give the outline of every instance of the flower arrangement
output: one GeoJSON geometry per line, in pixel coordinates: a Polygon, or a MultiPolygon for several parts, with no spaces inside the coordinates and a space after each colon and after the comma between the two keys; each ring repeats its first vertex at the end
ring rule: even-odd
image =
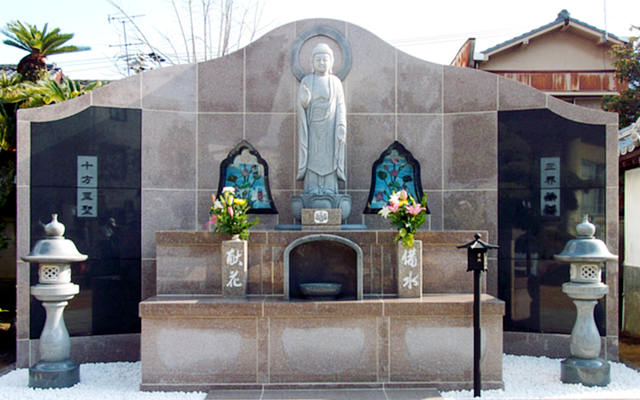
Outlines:
{"type": "Polygon", "coordinates": [[[212,193],[212,199],[213,203],[210,210],[210,219],[204,226],[215,225],[214,233],[227,233],[232,235],[238,235],[240,239],[247,240],[249,236],[248,228],[249,229],[259,223],[259,219],[248,220],[247,212],[251,208],[247,200],[235,196],[236,190],[234,187],[224,187],[218,200],[212,193]]]}
{"type": "Polygon", "coordinates": [[[391,219],[391,223],[398,228],[398,233],[394,240],[394,244],[401,240],[406,248],[413,247],[415,233],[426,220],[426,204],[427,194],[424,195],[421,202],[417,203],[414,198],[404,189],[397,193],[395,191],[390,197],[389,204],[385,205],[379,212],[383,218],[391,219]]]}

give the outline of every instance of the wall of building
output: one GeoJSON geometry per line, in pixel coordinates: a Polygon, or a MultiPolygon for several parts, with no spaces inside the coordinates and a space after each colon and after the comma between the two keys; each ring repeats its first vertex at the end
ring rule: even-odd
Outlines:
{"type": "Polygon", "coordinates": [[[625,190],[624,195],[625,199],[624,232],[625,242],[624,265],[624,308],[625,312],[624,319],[624,330],[634,336],[640,337],[640,213],[634,205],[640,197],[640,168],[625,170],[625,190]]]}
{"type": "Polygon", "coordinates": [[[569,70],[590,71],[614,70],[613,60],[607,53],[611,45],[607,44],[597,45],[592,37],[587,38],[574,33],[570,29],[565,31],[557,30],[547,34],[532,38],[527,45],[517,45],[509,49],[491,56],[488,61],[482,62],[480,69],[495,71],[565,71],[569,70]]]}

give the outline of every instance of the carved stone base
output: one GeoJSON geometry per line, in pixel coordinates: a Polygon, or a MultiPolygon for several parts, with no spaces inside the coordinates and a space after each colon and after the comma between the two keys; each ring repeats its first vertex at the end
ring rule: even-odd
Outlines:
{"type": "Polygon", "coordinates": [[[342,221],[346,220],[349,216],[351,211],[351,196],[346,194],[330,195],[322,195],[303,194],[299,195],[293,195],[291,198],[291,208],[293,216],[299,221],[302,221],[302,209],[340,209],[342,214],[342,221]]]}
{"type": "Polygon", "coordinates": [[[51,362],[40,361],[29,368],[29,387],[46,389],[55,388],[69,388],[80,382],[80,366],[71,359],[65,359],[67,360],[51,362]]]}
{"type": "Polygon", "coordinates": [[[397,244],[397,275],[398,297],[403,298],[418,298],[422,297],[422,291],[423,287],[422,278],[422,241],[418,240],[414,240],[414,246],[411,248],[405,248],[401,240],[397,244]]]}
{"type": "Polygon", "coordinates": [[[582,384],[586,386],[607,386],[610,382],[610,367],[609,363],[601,358],[589,359],[582,359],[570,357],[561,362],[561,382],[569,384],[582,384]]]}
{"type": "Polygon", "coordinates": [[[222,260],[222,275],[223,281],[222,294],[224,298],[242,298],[246,297],[246,287],[248,271],[247,260],[248,262],[248,244],[246,240],[233,240],[223,241],[221,248],[222,252],[221,256],[222,260]]]}
{"type": "Polygon", "coordinates": [[[340,209],[302,209],[302,230],[340,230],[340,227],[342,219],[340,209]]]}

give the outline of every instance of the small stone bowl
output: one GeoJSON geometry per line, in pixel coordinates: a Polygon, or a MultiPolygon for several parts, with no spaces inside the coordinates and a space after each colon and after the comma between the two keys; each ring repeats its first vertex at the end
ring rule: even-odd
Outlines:
{"type": "Polygon", "coordinates": [[[299,286],[301,292],[307,299],[316,301],[327,300],[333,300],[340,294],[342,286],[341,284],[331,283],[306,283],[299,286]]]}

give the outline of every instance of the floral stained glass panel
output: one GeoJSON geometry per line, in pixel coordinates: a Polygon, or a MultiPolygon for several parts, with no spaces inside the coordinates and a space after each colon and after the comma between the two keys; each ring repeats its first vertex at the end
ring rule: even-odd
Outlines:
{"type": "Polygon", "coordinates": [[[247,141],[243,141],[233,150],[229,154],[221,166],[221,176],[224,177],[219,185],[218,196],[221,192],[223,187],[234,187],[238,197],[248,200],[251,206],[251,213],[277,213],[270,192],[268,180],[268,168],[266,163],[247,141]]]}
{"type": "Polygon", "coordinates": [[[422,198],[422,189],[420,181],[420,165],[404,147],[403,145],[396,141],[383,152],[379,159],[374,163],[372,170],[372,182],[367,207],[364,213],[375,213],[388,203],[390,197],[394,192],[398,192],[404,189],[418,201],[422,198]]]}

